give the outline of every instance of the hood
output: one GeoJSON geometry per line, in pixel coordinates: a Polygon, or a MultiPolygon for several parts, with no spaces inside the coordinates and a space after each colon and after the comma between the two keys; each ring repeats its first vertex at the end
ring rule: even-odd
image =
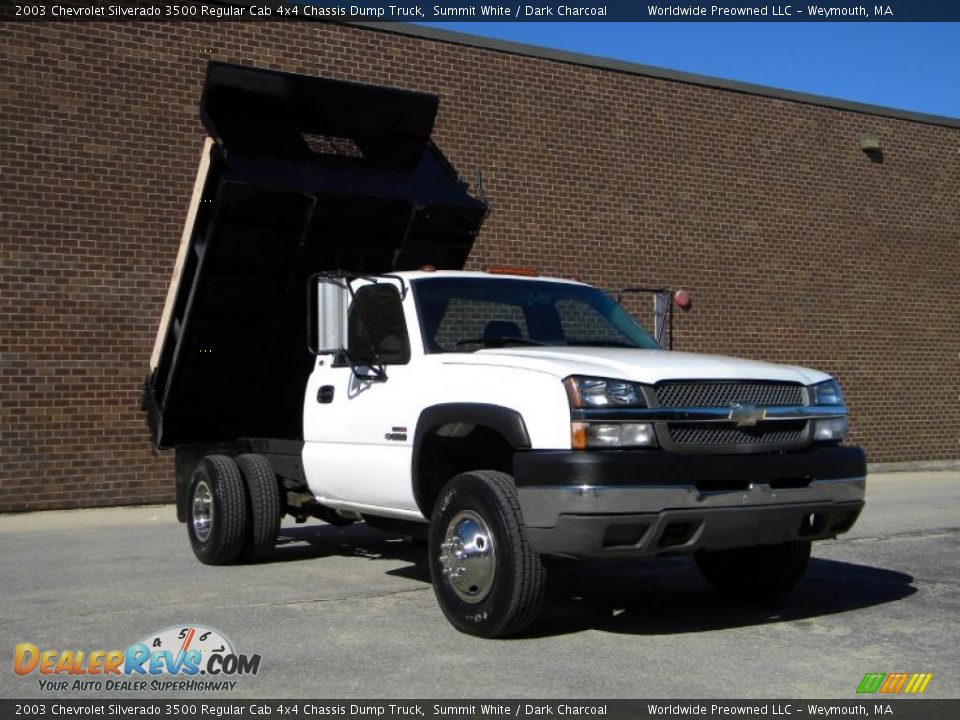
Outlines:
{"type": "Polygon", "coordinates": [[[830,379],[827,374],[808,368],[723,356],[659,350],[583,347],[523,347],[519,348],[485,349],[468,355],[451,356],[444,362],[462,364],[495,365],[550,373],[560,378],[575,374],[615,378],[650,384],[666,380],[700,379],[719,380],[766,380],[810,384],[830,379]]]}

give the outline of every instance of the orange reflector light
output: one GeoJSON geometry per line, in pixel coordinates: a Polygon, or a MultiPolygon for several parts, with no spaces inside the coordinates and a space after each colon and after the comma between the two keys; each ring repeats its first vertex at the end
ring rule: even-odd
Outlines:
{"type": "Polygon", "coordinates": [[[530,267],[493,265],[485,268],[485,272],[489,274],[496,274],[511,275],[535,277],[540,275],[540,271],[535,268],[530,267]]]}
{"type": "Polygon", "coordinates": [[[575,408],[583,407],[582,400],[577,382],[574,377],[569,377],[562,381],[569,401],[570,407],[575,408]]]}
{"type": "Polygon", "coordinates": [[[586,431],[586,423],[571,423],[571,448],[581,450],[587,448],[586,431]]]}

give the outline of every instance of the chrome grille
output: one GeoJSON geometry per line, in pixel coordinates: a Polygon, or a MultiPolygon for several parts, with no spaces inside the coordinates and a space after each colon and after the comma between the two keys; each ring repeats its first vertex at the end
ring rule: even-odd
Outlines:
{"type": "Polygon", "coordinates": [[[804,404],[802,385],[794,383],[762,382],[729,382],[684,381],[659,383],[655,389],[658,400],[661,407],[723,407],[735,402],[746,403],[762,407],[775,406],[798,406],[804,404]]]}
{"type": "Polygon", "coordinates": [[[772,446],[787,445],[801,441],[805,433],[807,420],[762,423],[750,428],[743,428],[727,423],[669,423],[668,430],[671,441],[678,446],[722,446],[753,445],[772,446]]]}

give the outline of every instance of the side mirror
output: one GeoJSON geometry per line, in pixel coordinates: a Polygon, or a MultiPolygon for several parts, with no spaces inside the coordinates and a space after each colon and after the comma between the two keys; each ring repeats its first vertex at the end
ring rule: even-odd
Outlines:
{"type": "Polygon", "coordinates": [[[677,291],[663,290],[655,291],[655,340],[665,349],[672,349],[672,311],[674,305],[685,312],[691,309],[692,302],[689,292],[682,289],[677,291]]]}
{"type": "Polygon", "coordinates": [[[308,289],[308,350],[315,355],[337,353],[345,348],[347,339],[347,316],[350,300],[350,291],[347,279],[337,275],[318,274],[310,278],[308,289]]]}
{"type": "Polygon", "coordinates": [[[670,290],[659,290],[654,292],[654,338],[663,349],[671,349],[672,345],[672,339],[671,335],[672,325],[672,311],[671,302],[673,294],[670,290]]]}

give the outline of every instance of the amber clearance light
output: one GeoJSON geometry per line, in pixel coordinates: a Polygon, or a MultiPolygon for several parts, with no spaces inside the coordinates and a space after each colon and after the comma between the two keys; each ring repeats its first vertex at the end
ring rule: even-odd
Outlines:
{"type": "Polygon", "coordinates": [[[537,277],[542,273],[537,269],[531,267],[496,265],[485,267],[485,272],[489,274],[512,275],[533,277],[537,277]]]}

